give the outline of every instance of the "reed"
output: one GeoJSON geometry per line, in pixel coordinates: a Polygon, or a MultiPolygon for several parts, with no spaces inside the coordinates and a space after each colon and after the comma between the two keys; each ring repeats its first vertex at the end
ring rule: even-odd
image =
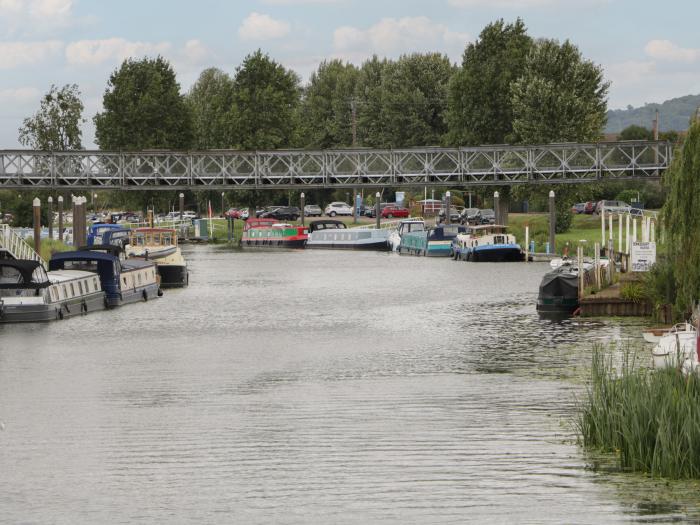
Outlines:
{"type": "MultiPolygon", "coordinates": [[[[49,261],[54,253],[73,250],[73,247],[55,239],[41,239],[41,251],[40,255],[45,261],[49,261]]],[[[32,237],[26,240],[29,245],[33,248],[34,246],[34,241],[32,237]]]]}
{"type": "Polygon", "coordinates": [[[596,347],[593,354],[591,383],[585,397],[579,404],[577,417],[575,423],[583,445],[588,448],[615,454],[622,469],[673,479],[700,479],[700,379],[695,375],[685,376],[675,369],[653,371],[641,367],[630,352],[626,354],[617,370],[613,365],[612,357],[604,352],[602,348],[596,347]]]}

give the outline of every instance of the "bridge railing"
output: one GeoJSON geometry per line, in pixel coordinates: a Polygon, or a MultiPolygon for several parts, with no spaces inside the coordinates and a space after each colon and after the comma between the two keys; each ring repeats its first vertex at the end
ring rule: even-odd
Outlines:
{"type": "Polygon", "coordinates": [[[365,149],[261,151],[255,152],[224,150],[193,152],[156,151],[126,152],[81,151],[55,152],[20,150],[0,150],[0,187],[43,187],[116,188],[142,190],[172,188],[225,188],[230,189],[263,188],[440,185],[452,184],[467,185],[546,183],[571,183],[624,178],[657,178],[669,166],[673,151],[670,142],[624,141],[587,144],[572,143],[524,146],[487,146],[464,148],[420,148],[383,150],[365,149]]]}

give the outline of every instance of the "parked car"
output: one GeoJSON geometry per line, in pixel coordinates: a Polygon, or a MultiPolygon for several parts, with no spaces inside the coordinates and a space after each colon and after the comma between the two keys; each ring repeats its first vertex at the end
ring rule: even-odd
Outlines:
{"type": "MultiPolygon", "coordinates": [[[[453,207],[450,207],[450,222],[454,223],[459,222],[460,218],[460,212],[457,208],[453,207]]],[[[445,210],[443,207],[439,212],[438,217],[439,215],[440,221],[444,221],[445,217],[445,210]]]]}
{"type": "Polygon", "coordinates": [[[586,203],[584,202],[580,202],[582,203],[577,203],[573,205],[571,209],[572,213],[577,214],[583,214],[585,213],[585,209],[586,203]]]}
{"type": "Polygon", "coordinates": [[[393,205],[389,205],[384,207],[381,211],[381,217],[390,219],[395,217],[398,218],[405,218],[409,217],[410,213],[408,208],[393,205]]]}
{"type": "Polygon", "coordinates": [[[263,214],[268,213],[280,207],[281,206],[268,206],[260,209],[256,209],[256,210],[255,214],[256,218],[261,218],[263,214]]]}
{"type": "Polygon", "coordinates": [[[595,210],[595,214],[600,214],[605,207],[606,213],[627,213],[631,208],[631,206],[623,201],[609,200],[602,200],[597,203],[595,210]]]}
{"type": "Polygon", "coordinates": [[[304,215],[308,217],[312,217],[316,216],[320,217],[323,213],[323,211],[320,207],[320,206],[313,204],[309,204],[304,206],[304,215]]]}
{"type": "MultiPolygon", "coordinates": [[[[248,218],[249,214],[248,209],[231,208],[226,212],[224,213],[225,217],[235,219],[240,219],[244,220],[248,218]]],[[[188,216],[184,218],[189,218],[188,216]]]]}
{"type": "MultiPolygon", "coordinates": [[[[373,204],[372,206],[365,206],[362,211],[362,214],[367,217],[375,218],[376,216],[376,208],[373,204]]],[[[380,213],[385,207],[391,205],[388,203],[380,203],[380,213]]]]}
{"type": "Polygon", "coordinates": [[[584,212],[586,214],[593,214],[595,211],[595,207],[596,203],[592,201],[588,201],[585,203],[584,212]]]}
{"type": "Polygon", "coordinates": [[[480,224],[481,217],[479,208],[465,208],[460,214],[459,222],[462,224],[471,224],[473,225],[480,224]]]}
{"type": "Polygon", "coordinates": [[[353,208],[344,202],[332,202],[325,208],[324,212],[326,216],[334,217],[337,215],[353,216],[353,208]]]}
{"type": "Polygon", "coordinates": [[[495,212],[493,209],[480,209],[481,224],[495,224],[496,221],[495,212]]]}
{"type": "Polygon", "coordinates": [[[278,220],[287,220],[296,221],[300,217],[301,213],[300,209],[295,206],[284,206],[282,207],[277,207],[273,210],[261,214],[260,218],[272,218],[278,220]]]}

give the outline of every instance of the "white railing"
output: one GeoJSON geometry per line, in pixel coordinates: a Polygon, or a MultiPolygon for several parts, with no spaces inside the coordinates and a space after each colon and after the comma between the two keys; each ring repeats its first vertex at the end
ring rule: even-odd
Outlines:
{"type": "Polygon", "coordinates": [[[47,267],[46,263],[34,249],[18,235],[14,232],[10,226],[6,224],[0,224],[0,248],[8,252],[13,258],[18,259],[35,260],[41,262],[44,267],[47,267]]]}

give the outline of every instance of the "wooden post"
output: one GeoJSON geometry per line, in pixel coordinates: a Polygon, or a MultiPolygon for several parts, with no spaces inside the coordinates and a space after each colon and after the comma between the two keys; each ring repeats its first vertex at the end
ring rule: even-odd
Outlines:
{"type": "Polygon", "coordinates": [[[353,208],[353,224],[357,224],[358,222],[358,216],[357,195],[357,189],[353,187],[353,200],[352,204],[353,208]]]}
{"type": "Polygon", "coordinates": [[[579,245],[577,248],[577,256],[578,272],[579,282],[578,293],[579,301],[583,296],[585,281],[583,267],[583,246],[579,245]]]}
{"type": "Polygon", "coordinates": [[[47,200],[48,204],[48,238],[53,241],[53,199],[50,195],[47,200]]]}
{"type": "Polygon", "coordinates": [[[624,217],[626,217],[626,239],[625,248],[625,252],[629,257],[630,251],[630,215],[628,214],[624,217]]]}
{"type": "MultiPolygon", "coordinates": [[[[150,228],[154,228],[154,214],[153,209],[148,209],[147,212],[147,223],[150,228]]],[[[211,218],[209,218],[209,222],[211,223],[211,218]]]]}
{"type": "Polygon", "coordinates": [[[618,214],[618,253],[622,253],[623,230],[622,229],[622,214],[618,214]]]}
{"type": "Polygon", "coordinates": [[[650,242],[655,242],[655,221],[650,221],[650,242]]]}
{"type": "Polygon", "coordinates": [[[529,227],[527,224],[525,227],[525,262],[529,262],[529,227]]]}
{"type": "Polygon", "coordinates": [[[601,286],[600,263],[600,248],[601,250],[600,244],[596,242],[594,246],[595,267],[595,271],[596,285],[599,289],[601,286]]]}
{"type": "Polygon", "coordinates": [[[451,220],[451,192],[447,191],[445,195],[445,224],[450,224],[451,220]]]}
{"type": "Polygon", "coordinates": [[[63,196],[59,196],[58,199],[58,238],[60,242],[63,242],[63,203],[64,201],[63,196]]]}
{"type": "Polygon", "coordinates": [[[495,191],[493,196],[494,200],[494,204],[495,222],[497,225],[501,225],[500,210],[500,195],[498,191],[495,191]]]}
{"type": "Polygon", "coordinates": [[[608,258],[607,277],[607,281],[608,285],[612,285],[613,276],[614,258],[614,242],[611,237],[608,241],[607,254],[608,258]]]}
{"type": "Polygon", "coordinates": [[[301,225],[304,226],[305,224],[305,213],[304,209],[305,205],[305,195],[303,191],[300,195],[300,201],[301,225]]]}
{"type": "Polygon", "coordinates": [[[33,198],[33,225],[34,245],[34,249],[37,254],[41,254],[41,217],[40,198],[33,198]]]}
{"type": "Polygon", "coordinates": [[[613,213],[610,213],[608,217],[609,222],[608,226],[609,234],[608,239],[611,240],[613,239],[613,213]]]}
{"type": "Polygon", "coordinates": [[[601,241],[602,245],[604,245],[606,241],[606,237],[605,212],[605,207],[601,205],[601,241]]]}
{"type": "Polygon", "coordinates": [[[180,221],[184,221],[184,193],[180,193],[179,196],[179,217],[180,221]]]}
{"type": "Polygon", "coordinates": [[[376,224],[376,228],[380,230],[381,212],[381,207],[380,202],[381,196],[380,192],[376,192],[375,198],[376,200],[375,204],[376,224]]]}
{"type": "Polygon", "coordinates": [[[549,192],[549,239],[550,253],[556,253],[556,244],[555,246],[556,239],[555,235],[556,223],[555,192],[553,190],[549,192]]]}
{"type": "Polygon", "coordinates": [[[637,242],[637,220],[633,218],[632,223],[633,227],[632,232],[632,242],[637,242]]]}

